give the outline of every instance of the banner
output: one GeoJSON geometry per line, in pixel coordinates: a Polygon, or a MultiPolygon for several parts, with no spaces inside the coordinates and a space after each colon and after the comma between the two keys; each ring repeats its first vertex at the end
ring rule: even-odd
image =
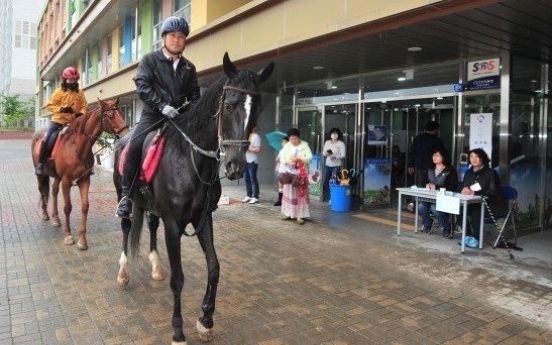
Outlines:
{"type": "Polygon", "coordinates": [[[492,121],[493,113],[474,113],[470,115],[470,131],[469,136],[470,146],[470,150],[477,148],[481,148],[488,154],[490,161],[492,158],[492,121]]]}
{"type": "Polygon", "coordinates": [[[464,90],[476,90],[500,88],[500,60],[497,58],[484,60],[474,61],[467,63],[467,82],[464,90]]]}

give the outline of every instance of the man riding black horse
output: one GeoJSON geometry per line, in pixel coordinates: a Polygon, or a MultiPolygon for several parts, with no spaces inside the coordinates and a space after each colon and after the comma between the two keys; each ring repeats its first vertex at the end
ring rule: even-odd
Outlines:
{"type": "Polygon", "coordinates": [[[142,148],[145,137],[151,131],[159,128],[165,123],[164,118],[173,118],[179,115],[181,110],[187,102],[195,102],[200,96],[200,90],[195,66],[188,60],[182,56],[190,29],[185,19],[173,16],[166,19],[163,23],[161,30],[163,42],[163,49],[145,55],[138,66],[135,82],[140,99],[144,102],[144,108],[141,114],[140,120],[133,132],[123,170],[122,181],[122,197],[116,211],[117,216],[124,218],[129,218],[132,211],[132,203],[129,197],[130,188],[140,166],[142,148]]]}

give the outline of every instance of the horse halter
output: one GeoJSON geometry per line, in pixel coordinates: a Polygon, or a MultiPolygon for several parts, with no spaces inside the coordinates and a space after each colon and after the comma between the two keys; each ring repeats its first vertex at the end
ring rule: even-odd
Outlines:
{"type": "Polygon", "coordinates": [[[250,90],[228,85],[223,86],[223,93],[222,93],[218,111],[217,111],[216,115],[218,115],[217,128],[217,135],[219,144],[219,148],[220,156],[225,156],[224,146],[237,146],[243,148],[249,146],[250,142],[249,140],[241,140],[237,139],[235,140],[227,139],[225,140],[223,136],[223,129],[222,127],[224,111],[223,112],[225,97],[226,99],[226,91],[231,90],[246,94],[252,96],[256,96],[260,95],[260,92],[250,90]]]}

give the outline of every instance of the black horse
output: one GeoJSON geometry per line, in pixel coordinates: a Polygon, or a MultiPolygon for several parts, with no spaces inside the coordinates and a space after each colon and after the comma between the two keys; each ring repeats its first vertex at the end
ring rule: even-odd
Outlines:
{"type": "MultiPolygon", "coordinates": [[[[169,121],[164,130],[166,141],[164,152],[153,181],[132,187],[133,210],[132,219],[121,219],[123,235],[123,252],[120,259],[119,284],[123,286],[128,284],[127,257],[127,243],[129,236],[133,256],[138,252],[144,213],[149,211],[150,247],[149,257],[152,264],[152,277],[159,280],[165,278],[159,263],[156,246],[156,233],[160,217],[164,224],[166,245],[171,268],[170,286],[174,297],[174,304],[172,320],[173,332],[173,344],[186,344],[181,313],[181,294],[184,283],[181,259],[181,235],[188,235],[196,235],[206,256],[208,275],[207,286],[202,305],[203,316],[198,319],[196,326],[202,340],[207,341],[211,339],[219,272],[219,264],[213,242],[213,228],[212,213],[221,195],[219,176],[220,164],[223,159],[226,176],[230,179],[240,179],[246,164],[245,153],[249,144],[247,138],[261,111],[261,95],[259,85],[270,77],[274,67],[273,62],[258,73],[248,70],[239,71],[225,53],[223,60],[224,75],[202,94],[201,98],[185,113],[169,121]],[[184,230],[190,222],[195,232],[190,234],[184,230]]],[[[114,163],[117,168],[121,150],[132,135],[128,135],[119,141],[114,163]]],[[[115,168],[114,179],[119,201],[121,197],[121,176],[115,168]]],[[[156,133],[150,133],[144,144],[144,153],[151,136],[156,133]]]]}

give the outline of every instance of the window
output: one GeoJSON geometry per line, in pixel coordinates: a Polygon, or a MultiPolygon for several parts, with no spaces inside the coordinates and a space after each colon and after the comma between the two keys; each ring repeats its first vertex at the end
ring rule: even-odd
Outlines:
{"type": "Polygon", "coordinates": [[[100,79],[103,75],[103,56],[102,41],[101,41],[99,42],[98,42],[96,55],[97,57],[97,79],[100,79]]]}
{"type": "Polygon", "coordinates": [[[15,34],[14,45],[16,48],[31,49],[36,49],[36,24],[25,21],[21,21],[17,20],[15,27],[15,34]]]}
{"type": "Polygon", "coordinates": [[[152,50],[155,51],[161,48],[162,43],[161,36],[161,27],[163,22],[162,15],[161,0],[155,0],[153,4],[153,39],[152,50]]]}
{"type": "Polygon", "coordinates": [[[176,16],[183,17],[190,25],[191,15],[191,1],[189,0],[175,0],[174,5],[174,15],[176,16]]]}
{"type": "Polygon", "coordinates": [[[109,75],[112,71],[113,70],[112,63],[112,49],[113,39],[111,35],[110,34],[107,38],[106,51],[106,73],[109,75]]]}

